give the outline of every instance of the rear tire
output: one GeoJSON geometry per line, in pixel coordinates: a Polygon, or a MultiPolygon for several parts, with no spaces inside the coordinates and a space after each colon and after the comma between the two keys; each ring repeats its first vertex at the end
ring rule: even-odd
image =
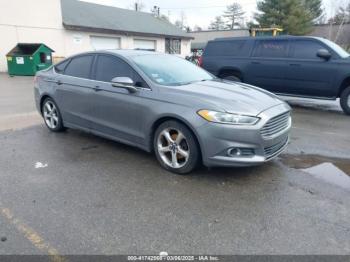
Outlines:
{"type": "Polygon", "coordinates": [[[225,73],[221,75],[220,78],[231,81],[238,82],[242,82],[241,76],[240,78],[238,75],[237,75],[233,73],[225,73]]]}
{"type": "Polygon", "coordinates": [[[350,86],[343,90],[343,91],[340,97],[340,104],[345,114],[350,115],[350,86]]]}
{"type": "Polygon", "coordinates": [[[171,172],[178,174],[184,175],[189,173],[194,170],[197,166],[199,162],[200,156],[200,151],[195,137],[188,127],[181,123],[174,120],[163,122],[158,128],[155,133],[153,144],[156,157],[161,166],[165,169],[171,172]]]}
{"type": "Polygon", "coordinates": [[[54,101],[50,98],[46,98],[42,104],[42,106],[41,110],[44,120],[45,124],[50,131],[55,132],[61,132],[65,130],[60,112],[58,107],[54,101]]]}

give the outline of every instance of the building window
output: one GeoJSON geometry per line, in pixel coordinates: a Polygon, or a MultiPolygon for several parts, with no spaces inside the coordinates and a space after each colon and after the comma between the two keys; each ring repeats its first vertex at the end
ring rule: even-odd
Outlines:
{"type": "Polygon", "coordinates": [[[181,54],[181,39],[174,39],[166,38],[165,41],[165,52],[171,54],[181,54]]]}

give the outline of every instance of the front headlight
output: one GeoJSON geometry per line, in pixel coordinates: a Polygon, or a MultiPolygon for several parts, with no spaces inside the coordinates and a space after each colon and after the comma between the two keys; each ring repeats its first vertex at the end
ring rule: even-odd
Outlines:
{"type": "Polygon", "coordinates": [[[220,112],[205,110],[201,110],[197,112],[201,117],[210,122],[211,122],[236,125],[253,125],[257,123],[260,119],[261,118],[255,117],[228,113],[220,112]]]}

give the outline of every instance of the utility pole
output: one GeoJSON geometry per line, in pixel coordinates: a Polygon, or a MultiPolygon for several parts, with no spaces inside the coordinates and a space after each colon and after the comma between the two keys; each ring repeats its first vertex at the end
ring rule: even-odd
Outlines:
{"type": "Polygon", "coordinates": [[[234,29],[235,21],[235,13],[233,12],[232,16],[232,20],[231,29],[234,29]]]}

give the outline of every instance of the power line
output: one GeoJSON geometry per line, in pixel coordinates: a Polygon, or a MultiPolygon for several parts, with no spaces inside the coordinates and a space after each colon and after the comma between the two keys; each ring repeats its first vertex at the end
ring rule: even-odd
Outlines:
{"type": "Polygon", "coordinates": [[[193,6],[191,7],[174,7],[166,8],[162,7],[162,9],[171,10],[180,9],[178,10],[183,9],[197,9],[212,8],[222,8],[227,6],[209,6],[201,7],[197,6],[193,6]]]}
{"type": "MultiPolygon", "coordinates": [[[[224,8],[228,6],[229,5],[218,5],[216,6],[196,6],[180,7],[161,7],[161,9],[170,10],[178,10],[195,9],[199,9],[216,8],[224,8]]],[[[242,6],[249,6],[256,5],[256,1],[254,0],[254,3],[243,4],[242,6]]]]}

